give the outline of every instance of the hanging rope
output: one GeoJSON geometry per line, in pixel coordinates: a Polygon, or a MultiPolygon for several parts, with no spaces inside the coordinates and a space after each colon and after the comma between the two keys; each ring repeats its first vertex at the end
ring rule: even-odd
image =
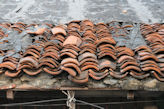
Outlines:
{"type": "Polygon", "coordinates": [[[67,106],[71,109],[74,109],[75,108],[75,104],[76,100],[74,97],[75,96],[75,92],[74,91],[70,91],[66,90],[68,91],[62,91],[62,94],[63,92],[66,96],[67,94],[67,103],[66,101],[67,106]]]}
{"type": "Polygon", "coordinates": [[[74,109],[75,105],[75,104],[73,103],[78,102],[88,105],[95,107],[99,109],[104,109],[104,108],[94,104],[86,102],[81,100],[77,100],[73,97],[75,97],[75,92],[74,91],[70,91],[66,90],[68,91],[61,91],[66,95],[67,95],[68,100],[67,101],[67,105],[70,109],[74,109]]]}

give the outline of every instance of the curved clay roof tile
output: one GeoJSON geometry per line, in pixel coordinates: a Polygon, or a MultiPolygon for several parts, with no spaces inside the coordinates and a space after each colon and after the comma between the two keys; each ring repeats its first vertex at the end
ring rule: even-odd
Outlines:
{"type": "Polygon", "coordinates": [[[63,34],[65,37],[67,34],[64,28],[58,26],[53,28],[52,27],[51,31],[54,35],[61,34],[63,34]]]}
{"type": "Polygon", "coordinates": [[[39,74],[42,70],[41,68],[37,69],[23,69],[23,71],[27,74],[32,76],[35,75],[39,74]]]}
{"type": "Polygon", "coordinates": [[[148,73],[141,75],[135,75],[135,72],[134,74],[135,71],[131,71],[129,74],[135,78],[139,79],[143,79],[149,77],[150,75],[150,73],[148,73]]]}
{"type": "Polygon", "coordinates": [[[75,36],[68,36],[64,42],[63,41],[63,46],[70,45],[68,44],[73,45],[79,46],[82,42],[82,41],[79,37],[75,36]]]}
{"type": "Polygon", "coordinates": [[[79,73],[77,74],[81,74],[81,70],[76,64],[70,63],[66,63],[68,64],[64,64],[63,66],[68,68],[72,68],[77,69],[75,70],[79,73]]]}
{"type": "Polygon", "coordinates": [[[57,75],[61,73],[61,70],[53,69],[51,69],[47,67],[43,68],[43,72],[44,71],[48,73],[53,75],[57,75]]]}
{"type": "Polygon", "coordinates": [[[79,61],[78,63],[77,59],[70,58],[66,58],[61,61],[61,65],[63,65],[69,63],[73,63],[77,65],[78,66],[80,66],[79,61]]]}
{"type": "Polygon", "coordinates": [[[126,77],[128,74],[128,72],[127,72],[124,74],[117,74],[111,71],[110,72],[110,76],[114,77],[115,78],[121,79],[126,77]]]}
{"type": "Polygon", "coordinates": [[[20,75],[21,70],[15,71],[6,70],[5,73],[6,76],[11,77],[16,77],[19,73],[20,75]]]}
{"type": "Polygon", "coordinates": [[[61,70],[63,70],[67,72],[72,76],[76,76],[77,74],[77,73],[74,69],[65,67],[63,66],[61,66],[61,70]]]}

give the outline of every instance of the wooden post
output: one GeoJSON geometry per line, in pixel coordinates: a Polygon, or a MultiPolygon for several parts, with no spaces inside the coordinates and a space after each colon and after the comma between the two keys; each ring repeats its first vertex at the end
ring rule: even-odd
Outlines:
{"type": "Polygon", "coordinates": [[[134,92],[132,91],[128,91],[127,95],[127,99],[132,99],[130,100],[134,99],[134,92]]]}

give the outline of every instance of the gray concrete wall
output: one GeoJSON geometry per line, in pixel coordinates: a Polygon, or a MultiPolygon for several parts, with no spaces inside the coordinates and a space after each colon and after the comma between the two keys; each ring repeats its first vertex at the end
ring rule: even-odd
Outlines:
{"type": "Polygon", "coordinates": [[[8,21],[13,22],[22,21],[27,23],[38,22],[43,22],[63,23],[70,22],[68,21],[75,20],[90,19],[95,22],[109,22],[115,20],[124,21],[143,22],[148,23],[163,22],[164,16],[164,12],[163,14],[164,8],[164,1],[162,0],[0,0],[0,21],[8,21]]]}

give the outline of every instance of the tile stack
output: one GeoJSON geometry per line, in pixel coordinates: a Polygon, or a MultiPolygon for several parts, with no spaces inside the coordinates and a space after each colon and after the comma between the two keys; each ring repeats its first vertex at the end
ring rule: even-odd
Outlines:
{"type": "Polygon", "coordinates": [[[30,46],[29,46],[23,54],[23,56],[20,60],[18,64],[17,69],[18,71],[21,70],[27,74],[30,75],[35,75],[39,74],[42,70],[39,66],[39,60],[41,56],[41,46],[37,45],[32,45],[30,46]]]}
{"type": "MultiPolygon", "coordinates": [[[[149,67],[148,65],[147,69],[152,69],[151,71],[156,78],[161,81],[164,81],[164,53],[163,55],[164,51],[164,37],[163,35],[164,25],[158,24],[150,25],[146,24],[142,24],[141,26],[141,30],[144,38],[145,38],[145,40],[150,48],[149,49],[149,53],[150,51],[151,55],[147,53],[147,56],[148,54],[152,62],[154,63],[150,62],[149,63],[149,67]]],[[[146,49],[148,49],[147,47],[146,49]]]]}
{"type": "Polygon", "coordinates": [[[98,23],[95,28],[96,34],[97,34],[98,40],[96,41],[97,51],[98,54],[97,54],[99,62],[99,70],[101,71],[98,71],[103,73],[98,73],[99,77],[99,79],[101,79],[105,77],[110,73],[107,72],[114,72],[112,71],[116,70],[116,50],[115,48],[116,42],[112,37],[112,36],[109,32],[107,25],[106,25],[102,23],[98,23]]]}
{"type": "Polygon", "coordinates": [[[18,75],[21,71],[21,69],[17,69],[17,67],[19,60],[16,58],[10,56],[5,58],[4,58],[2,63],[0,65],[0,70],[1,68],[0,73],[6,72],[5,73],[5,75],[10,77],[14,77],[18,75]]]}

